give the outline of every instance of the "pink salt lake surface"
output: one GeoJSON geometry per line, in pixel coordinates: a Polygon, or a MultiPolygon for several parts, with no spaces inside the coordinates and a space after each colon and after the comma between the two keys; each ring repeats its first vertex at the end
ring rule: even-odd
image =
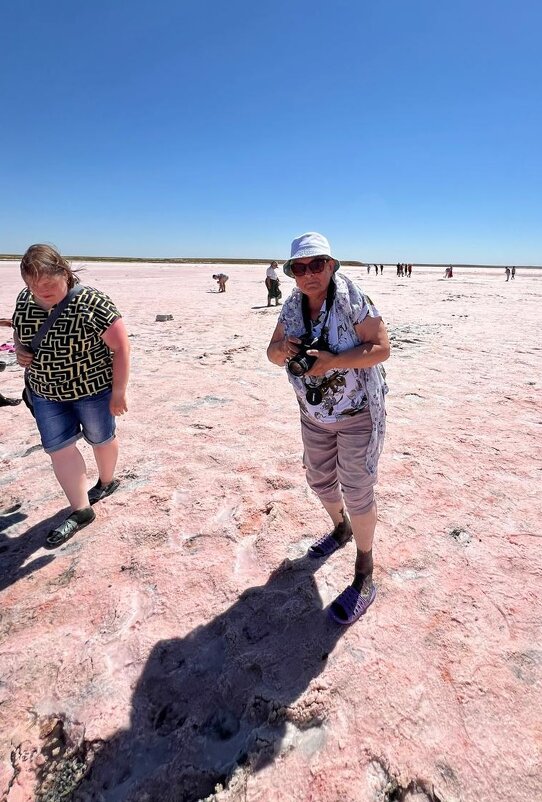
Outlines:
{"type": "MultiPolygon", "coordinates": [[[[97,521],[56,552],[42,550],[45,533],[66,514],[66,503],[40,445],[34,422],[24,407],[0,409],[1,509],[1,520],[0,797],[6,802],[115,801],[318,802],[533,802],[542,798],[541,434],[542,426],[540,315],[542,280],[531,271],[506,284],[503,273],[456,271],[454,279],[415,269],[411,279],[397,279],[391,267],[378,277],[359,268],[345,269],[374,299],[391,331],[392,355],[388,363],[388,432],[377,491],[380,516],[375,548],[378,598],[363,620],[344,630],[327,622],[327,606],[351,579],[354,545],[316,564],[304,557],[308,544],[327,529],[327,518],[305,484],[295,399],[283,372],[266,361],[265,350],[279,311],[265,308],[264,266],[228,266],[227,293],[217,295],[212,266],[89,264],[82,280],[109,293],[123,312],[131,338],[133,362],[129,414],[119,421],[121,489],[96,507],[97,521]],[[173,314],[171,322],[155,323],[156,314],[173,314]]],[[[20,281],[15,263],[1,266],[1,316],[9,316],[20,281]]],[[[20,394],[23,372],[11,361],[0,380],[4,395],[20,394]]],[[[91,484],[95,476],[89,448],[83,444],[91,484]]],[[[285,296],[294,282],[282,280],[285,296]]]]}

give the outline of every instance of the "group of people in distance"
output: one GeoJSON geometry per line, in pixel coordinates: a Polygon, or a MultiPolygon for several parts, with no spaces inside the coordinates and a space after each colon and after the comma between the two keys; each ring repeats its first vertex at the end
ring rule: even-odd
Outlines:
{"type": "MultiPolygon", "coordinates": [[[[356,552],[352,583],[334,600],[328,612],[334,621],[345,626],[357,620],[375,600],[376,588],[373,579],[373,541],[377,518],[374,490],[385,433],[387,384],[382,364],[391,354],[388,336],[381,314],[359,285],[338,271],[341,263],[333,257],[326,237],[311,231],[293,240],[289,259],[283,264],[283,272],[297,284],[283,305],[267,349],[269,362],[285,370],[298,400],[307,481],[328,514],[333,528],[309,547],[308,556],[321,561],[354,539],[356,552]]],[[[34,415],[44,450],[49,456],[56,477],[72,508],[68,518],[46,535],[45,547],[57,548],[96,518],[92,505],[115,492],[120,485],[115,473],[118,455],[115,419],[128,411],[126,393],[129,374],[129,339],[122,317],[114,302],[101,290],[81,285],[76,271],[52,246],[33,244],[23,256],[20,267],[24,287],[17,297],[12,320],[17,363],[25,369],[26,402],[34,415]],[[76,443],[82,436],[92,448],[99,479],[89,490],[85,461],[76,443]]],[[[267,270],[268,304],[280,304],[280,285],[275,261],[267,270]]],[[[226,275],[216,274],[220,292],[225,290],[226,275]]]]}
{"type": "MultiPolygon", "coordinates": [[[[267,307],[272,306],[271,301],[274,300],[276,306],[280,304],[282,295],[280,289],[280,282],[276,272],[278,265],[277,261],[272,261],[266,272],[265,284],[267,289],[267,307]]],[[[212,278],[217,281],[219,293],[226,292],[226,283],[229,279],[228,275],[222,273],[217,274],[213,274],[212,278]]]]}
{"type": "Polygon", "coordinates": [[[397,263],[396,268],[396,275],[399,277],[411,277],[412,273],[412,264],[401,263],[397,263]]]}
{"type": "MultiPolygon", "coordinates": [[[[271,301],[275,299],[275,305],[279,305],[282,295],[279,287],[280,283],[276,272],[279,264],[273,260],[267,269],[265,283],[268,291],[267,306],[272,306],[271,301]]],[[[401,263],[397,263],[396,268],[396,273],[398,277],[406,277],[410,278],[412,274],[412,264],[401,263]]],[[[219,287],[219,292],[226,292],[226,287],[227,275],[221,273],[219,274],[213,274],[213,279],[217,280],[219,287]]],[[[383,274],[383,265],[372,264],[367,264],[367,274],[371,273],[371,267],[373,267],[376,275],[383,274]]],[[[505,268],[506,281],[515,279],[516,269],[514,266],[505,268]]],[[[444,278],[453,278],[453,265],[445,267],[444,278]]]]}
{"type": "Polygon", "coordinates": [[[506,267],[505,269],[506,281],[509,281],[510,279],[515,280],[516,270],[515,266],[510,267],[506,267]]]}

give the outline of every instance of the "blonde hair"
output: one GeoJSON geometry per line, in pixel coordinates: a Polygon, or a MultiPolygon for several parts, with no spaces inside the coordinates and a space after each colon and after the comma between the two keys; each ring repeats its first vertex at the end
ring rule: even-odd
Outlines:
{"type": "Polygon", "coordinates": [[[67,261],[51,246],[44,244],[36,244],[29,247],[21,260],[20,269],[23,280],[38,280],[45,276],[56,276],[60,275],[66,278],[69,290],[80,281],[78,277],[67,261]]]}

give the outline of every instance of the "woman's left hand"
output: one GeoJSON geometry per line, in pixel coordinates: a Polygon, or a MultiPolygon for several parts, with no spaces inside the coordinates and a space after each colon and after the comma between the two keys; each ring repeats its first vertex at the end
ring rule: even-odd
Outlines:
{"type": "Polygon", "coordinates": [[[113,391],[109,406],[110,411],[113,416],[120,416],[128,411],[126,397],[125,393],[116,393],[113,391]]]}
{"type": "Polygon", "coordinates": [[[325,351],[319,351],[315,349],[310,349],[306,352],[308,356],[316,356],[317,360],[309,371],[304,375],[318,377],[323,376],[327,372],[335,367],[336,355],[325,351]]]}

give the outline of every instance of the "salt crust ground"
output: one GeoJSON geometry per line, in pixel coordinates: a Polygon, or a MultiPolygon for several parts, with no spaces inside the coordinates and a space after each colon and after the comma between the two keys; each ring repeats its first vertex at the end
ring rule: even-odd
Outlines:
{"type": "MultiPolygon", "coordinates": [[[[210,276],[217,268],[91,264],[83,280],[110,293],[124,313],[134,351],[129,415],[119,423],[122,489],[97,508],[97,522],[55,554],[40,548],[46,533],[66,508],[25,407],[0,409],[1,509],[1,532],[0,793],[6,802],[196,800],[211,794],[218,801],[381,802],[395,800],[455,802],[531,802],[542,798],[541,727],[541,444],[542,426],[540,317],[542,281],[528,273],[507,284],[500,274],[464,273],[447,282],[434,272],[416,272],[410,280],[348,269],[376,301],[389,328],[394,351],[388,363],[388,435],[378,490],[380,521],[376,544],[378,598],[365,619],[346,631],[334,629],[325,616],[328,603],[349,582],[354,554],[351,545],[322,565],[303,559],[309,542],[327,528],[326,518],[304,483],[295,401],[282,372],[266,362],[265,351],[278,311],[266,308],[262,267],[229,267],[228,292],[219,296],[210,276]],[[154,323],[157,312],[173,314],[172,322],[154,323]]],[[[20,283],[15,265],[1,266],[1,317],[9,314],[20,283]]],[[[0,377],[1,392],[20,393],[22,372],[12,364],[0,377]]]]}

